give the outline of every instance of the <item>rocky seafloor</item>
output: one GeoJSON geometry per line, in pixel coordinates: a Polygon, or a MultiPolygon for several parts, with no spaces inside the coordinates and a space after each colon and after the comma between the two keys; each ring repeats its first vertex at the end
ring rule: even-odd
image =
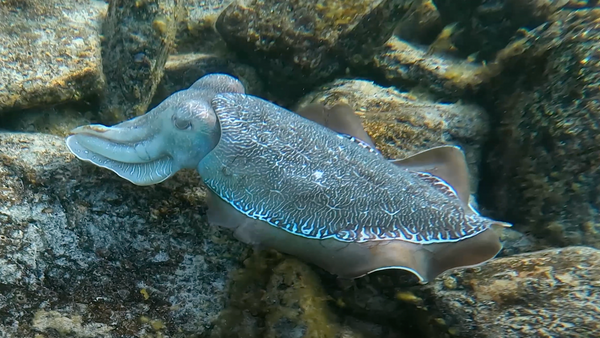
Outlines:
{"type": "Polygon", "coordinates": [[[600,36],[600,9],[597,1],[549,0],[318,0],[113,0],[9,0],[0,2],[0,337],[7,337],[340,337],[431,338],[468,337],[600,337],[600,36]],[[183,171],[163,183],[148,187],[134,186],[106,170],[76,159],[67,149],[63,139],[73,127],[90,123],[111,124],[143,113],[174,92],[215,71],[237,76],[251,93],[293,110],[311,102],[350,104],[362,118],[363,125],[384,155],[396,159],[436,145],[456,144],[465,150],[479,209],[485,215],[515,224],[503,233],[504,249],[497,258],[479,267],[451,270],[425,285],[410,284],[399,271],[380,271],[352,281],[340,280],[315,267],[274,251],[257,251],[234,239],[229,232],[206,223],[206,191],[195,172],[183,171]]]}

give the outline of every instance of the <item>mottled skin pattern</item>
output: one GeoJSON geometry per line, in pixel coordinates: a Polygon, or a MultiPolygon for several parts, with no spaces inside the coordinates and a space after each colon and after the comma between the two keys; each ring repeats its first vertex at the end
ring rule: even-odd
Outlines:
{"type": "Polygon", "coordinates": [[[397,239],[421,244],[458,241],[475,235],[491,227],[493,221],[471,212],[442,181],[431,176],[405,170],[347,138],[291,112],[251,96],[230,93],[218,95],[211,101],[221,125],[221,138],[218,144],[198,165],[198,171],[207,186],[224,200],[246,215],[304,237],[321,239],[330,238],[350,242],[397,239]]]}
{"type": "MultiPolygon", "coordinates": [[[[400,269],[412,272],[424,283],[448,269],[478,265],[494,257],[502,247],[493,227],[508,225],[479,216],[468,204],[469,192],[466,164],[459,148],[433,148],[401,160],[389,161],[368,146],[344,134],[343,130],[352,130],[351,135],[364,133],[350,116],[343,116],[317,123],[265,100],[244,94],[245,90],[239,80],[224,74],[211,74],[198,80],[188,89],[174,94],[145,115],[113,126],[93,125],[77,127],[66,140],[67,147],[79,158],[106,168],[137,185],[156,185],[184,168],[196,168],[210,191],[207,197],[207,218],[210,224],[232,229],[235,237],[246,243],[293,255],[344,278],[356,278],[382,269],[400,269]]],[[[316,106],[302,112],[318,121],[323,120],[324,108],[316,106]]],[[[342,112],[333,108],[326,112],[342,112]]]]}

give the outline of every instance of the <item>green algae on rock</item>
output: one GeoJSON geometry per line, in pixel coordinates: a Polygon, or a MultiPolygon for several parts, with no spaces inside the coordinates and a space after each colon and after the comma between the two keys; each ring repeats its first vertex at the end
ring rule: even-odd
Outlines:
{"type": "Polygon", "coordinates": [[[493,206],[497,213],[515,222],[519,228],[530,232],[552,245],[588,245],[600,247],[600,136],[600,106],[597,101],[600,96],[600,9],[575,11],[563,10],[551,16],[551,23],[536,31],[529,49],[513,61],[506,74],[494,81],[490,93],[490,113],[500,128],[495,129],[484,182],[486,187],[481,196],[482,204],[493,206]]]}
{"type": "Polygon", "coordinates": [[[217,22],[217,29],[231,48],[252,62],[274,91],[281,87],[278,93],[282,96],[301,93],[309,87],[344,71],[345,59],[368,59],[391,35],[397,19],[411,6],[412,0],[356,0],[315,1],[293,0],[280,1],[270,0],[253,0],[242,3],[233,3],[222,13],[217,22]]]}
{"type": "Polygon", "coordinates": [[[103,25],[102,61],[103,69],[106,79],[106,92],[102,95],[103,100],[100,113],[100,120],[105,123],[114,123],[127,118],[131,118],[144,113],[147,109],[163,74],[163,69],[174,42],[176,31],[174,0],[114,0],[109,3],[108,13],[103,25]]]}
{"type": "Polygon", "coordinates": [[[46,105],[75,101],[100,94],[104,84],[101,69],[99,32],[101,19],[106,10],[105,4],[97,1],[63,0],[29,1],[2,1],[0,8],[0,113],[46,105]]]}
{"type": "Polygon", "coordinates": [[[245,267],[234,273],[231,284],[229,308],[222,313],[214,331],[211,337],[245,337],[249,338],[258,337],[336,337],[340,328],[328,304],[329,297],[324,293],[318,277],[310,267],[296,259],[269,250],[256,252],[244,262],[245,267]]]}
{"type": "Polygon", "coordinates": [[[265,322],[266,328],[265,337],[281,338],[290,337],[334,337],[340,328],[335,321],[327,303],[329,298],[320,285],[320,281],[317,275],[305,264],[295,259],[287,259],[274,268],[273,274],[266,288],[267,293],[264,298],[268,311],[265,322]]]}

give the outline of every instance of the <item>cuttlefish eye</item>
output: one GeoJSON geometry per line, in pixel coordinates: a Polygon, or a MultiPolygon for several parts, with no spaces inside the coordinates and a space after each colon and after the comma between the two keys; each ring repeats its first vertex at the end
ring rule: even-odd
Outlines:
{"type": "Polygon", "coordinates": [[[192,127],[192,123],[189,119],[183,118],[179,116],[173,114],[172,119],[173,124],[177,129],[182,130],[186,130],[191,128],[192,127]]]}
{"type": "Polygon", "coordinates": [[[187,130],[194,129],[194,125],[198,126],[198,124],[205,125],[214,125],[216,118],[211,108],[207,102],[200,100],[186,100],[178,105],[172,114],[171,119],[172,124],[179,130],[187,130]]]}

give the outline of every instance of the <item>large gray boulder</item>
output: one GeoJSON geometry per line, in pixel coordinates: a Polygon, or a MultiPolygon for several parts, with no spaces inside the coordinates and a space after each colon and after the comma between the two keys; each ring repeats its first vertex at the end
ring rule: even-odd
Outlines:
{"type": "Polygon", "coordinates": [[[229,273],[238,267],[246,252],[246,247],[232,238],[227,231],[206,225],[203,215],[204,191],[195,172],[181,173],[163,184],[150,187],[137,187],[109,172],[76,159],[67,151],[62,138],[42,134],[0,133],[0,289],[0,337],[33,337],[37,331],[53,337],[58,333],[76,337],[134,337],[157,331],[171,336],[176,333],[201,334],[209,328],[226,305],[229,273]]]}

